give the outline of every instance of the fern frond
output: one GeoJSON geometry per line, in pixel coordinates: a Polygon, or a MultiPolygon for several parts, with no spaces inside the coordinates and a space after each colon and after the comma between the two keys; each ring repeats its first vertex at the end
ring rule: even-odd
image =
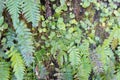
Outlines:
{"type": "Polygon", "coordinates": [[[69,66],[64,66],[63,68],[59,69],[60,68],[55,68],[56,72],[54,75],[56,78],[57,76],[57,80],[73,80],[73,76],[71,66],[67,65],[69,66]]]}
{"type": "Polygon", "coordinates": [[[15,78],[16,76],[17,80],[23,80],[25,68],[24,62],[20,54],[16,49],[15,51],[13,47],[10,49],[11,50],[6,53],[10,55],[8,56],[12,59],[10,59],[12,63],[12,65],[11,65],[13,69],[14,74],[15,72],[15,78]]]}
{"type": "Polygon", "coordinates": [[[9,47],[15,46],[15,43],[14,42],[16,38],[15,36],[15,32],[11,29],[9,29],[9,31],[6,35],[6,40],[7,38],[6,45],[4,46],[9,47]]]}
{"type": "Polygon", "coordinates": [[[75,75],[77,79],[78,80],[82,80],[80,79],[84,80],[88,80],[90,72],[91,72],[91,68],[92,68],[90,63],[90,59],[88,58],[85,57],[87,56],[83,56],[81,59],[81,63],[76,72],[78,73],[75,75]]]}
{"type": "Polygon", "coordinates": [[[114,27],[112,31],[110,36],[114,38],[116,38],[120,39],[120,34],[119,36],[120,32],[120,28],[116,27],[114,27]]]}
{"type": "Polygon", "coordinates": [[[64,72],[63,75],[63,80],[73,80],[73,76],[71,67],[69,66],[67,66],[63,69],[66,70],[62,72],[64,72]]]}
{"type": "MultiPolygon", "coordinates": [[[[101,59],[101,60],[105,66],[105,64],[109,64],[109,63],[111,59],[114,60],[114,54],[112,50],[111,50],[109,46],[110,46],[113,40],[116,39],[117,39],[119,43],[120,39],[120,34],[119,36],[120,32],[120,28],[116,27],[114,27],[110,34],[111,35],[107,38],[109,39],[105,39],[102,45],[103,46],[98,46],[96,50],[99,55],[100,53],[101,59]]],[[[117,42],[116,46],[118,44],[117,42]]],[[[114,43],[115,43],[115,42],[114,41],[114,43]]]]}
{"type": "Polygon", "coordinates": [[[0,0],[0,18],[2,15],[3,10],[5,7],[4,3],[5,1],[4,0],[0,0]]]}
{"type": "Polygon", "coordinates": [[[105,48],[105,47],[109,47],[109,46],[111,43],[113,39],[118,39],[118,43],[120,40],[120,34],[119,36],[120,32],[120,28],[116,27],[114,27],[110,34],[110,35],[107,40],[106,38],[105,41],[104,41],[102,46],[105,48]]]}
{"type": "Polygon", "coordinates": [[[25,24],[25,23],[21,21],[19,25],[19,28],[18,26],[16,30],[18,45],[19,49],[25,61],[27,66],[28,66],[32,63],[34,59],[33,58],[34,49],[33,45],[33,41],[32,34],[25,24]]]}
{"type": "Polygon", "coordinates": [[[0,80],[9,80],[10,72],[10,68],[8,67],[10,67],[8,62],[0,62],[0,80]]]}
{"type": "MultiPolygon", "coordinates": [[[[107,69],[109,66],[114,66],[114,63],[111,61],[115,59],[114,54],[110,48],[111,47],[98,46],[96,50],[97,54],[101,55],[100,56],[99,58],[103,65],[104,70],[108,70],[107,69]],[[110,65],[106,67],[105,68],[106,65],[110,65]]],[[[110,68],[112,69],[113,67],[110,68]]]]}
{"type": "Polygon", "coordinates": [[[89,56],[89,41],[85,40],[83,42],[79,47],[80,55],[83,56],[81,55],[85,55],[89,56]]]}
{"type": "Polygon", "coordinates": [[[0,50],[0,58],[4,58],[4,59],[8,58],[8,57],[1,48],[0,50]]]}
{"type": "Polygon", "coordinates": [[[39,4],[33,0],[23,0],[24,3],[22,7],[23,7],[23,13],[25,17],[28,22],[32,22],[32,26],[34,27],[38,26],[38,24],[40,17],[39,4]]]}
{"type": "Polygon", "coordinates": [[[70,52],[69,57],[69,61],[70,61],[72,66],[74,66],[79,65],[80,61],[80,54],[78,49],[74,46],[75,47],[70,48],[68,52],[69,54],[70,52]]]}
{"type": "Polygon", "coordinates": [[[118,80],[120,79],[120,71],[119,69],[116,75],[115,74],[115,79],[118,80]]]}
{"type": "Polygon", "coordinates": [[[13,21],[12,20],[14,27],[16,27],[16,23],[19,23],[19,19],[20,7],[21,0],[7,0],[6,5],[9,12],[13,21]]]}
{"type": "Polygon", "coordinates": [[[75,75],[77,79],[81,80],[79,79],[86,80],[87,80],[91,71],[91,65],[89,55],[90,57],[89,48],[89,41],[88,40],[84,40],[83,43],[79,46],[80,58],[81,63],[80,61],[79,66],[80,67],[78,67],[76,72],[78,73],[75,75]]]}

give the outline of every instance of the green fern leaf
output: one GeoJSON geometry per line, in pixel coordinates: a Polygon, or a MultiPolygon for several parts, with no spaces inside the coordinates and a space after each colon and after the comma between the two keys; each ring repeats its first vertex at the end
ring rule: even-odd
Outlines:
{"type": "Polygon", "coordinates": [[[32,26],[34,27],[38,26],[38,24],[40,17],[39,4],[36,2],[32,0],[23,0],[24,2],[23,6],[22,4],[23,9],[23,13],[28,22],[32,22],[32,26]]]}
{"type": "Polygon", "coordinates": [[[80,54],[81,56],[84,55],[89,55],[89,41],[85,40],[83,42],[79,47],[80,54]]]}
{"type": "Polygon", "coordinates": [[[120,79],[120,69],[115,76],[115,79],[118,80],[120,79]]]}
{"type": "Polygon", "coordinates": [[[12,65],[11,65],[13,68],[13,72],[15,72],[15,76],[17,79],[18,80],[23,80],[25,67],[24,64],[24,62],[20,54],[16,49],[15,51],[13,47],[10,49],[11,50],[6,53],[10,55],[8,56],[12,59],[10,59],[12,63],[12,65]]]}
{"type": "Polygon", "coordinates": [[[17,23],[19,23],[19,19],[20,7],[21,0],[7,0],[6,5],[9,12],[13,21],[14,28],[15,27],[17,26],[17,23]]]}
{"type": "Polygon", "coordinates": [[[114,27],[112,33],[111,32],[111,37],[117,38],[120,39],[120,34],[119,36],[120,32],[120,28],[116,27],[114,27]]]}
{"type": "Polygon", "coordinates": [[[78,73],[76,75],[77,79],[82,80],[80,79],[84,80],[88,80],[90,72],[91,72],[91,67],[90,60],[91,59],[87,58],[87,56],[83,56],[81,59],[81,63],[76,72],[78,73]]]}
{"type": "Polygon", "coordinates": [[[4,46],[9,47],[15,46],[15,43],[14,42],[16,38],[15,36],[15,32],[11,29],[7,30],[9,31],[6,35],[6,40],[7,38],[6,45],[4,46]]]}
{"type": "Polygon", "coordinates": [[[9,66],[8,62],[0,62],[0,80],[9,80],[10,72],[9,66]]]}
{"type": "Polygon", "coordinates": [[[109,47],[109,46],[112,42],[113,39],[118,39],[118,43],[120,40],[120,34],[119,36],[120,32],[120,28],[116,27],[114,27],[110,34],[111,35],[107,38],[109,39],[105,39],[102,46],[105,47],[103,48],[109,47]]]}
{"type": "Polygon", "coordinates": [[[70,61],[72,66],[74,66],[79,65],[80,61],[80,55],[78,54],[80,54],[78,49],[74,46],[75,47],[70,48],[68,52],[69,54],[70,52],[69,57],[69,61],[70,61]]]}
{"type": "Polygon", "coordinates": [[[63,80],[73,80],[73,76],[71,67],[69,66],[67,66],[63,69],[65,70],[63,74],[63,80]]]}
{"type": "Polygon", "coordinates": [[[2,15],[3,9],[5,8],[4,1],[5,0],[0,0],[0,18],[2,15]]]}
{"type": "Polygon", "coordinates": [[[16,31],[17,35],[18,47],[25,61],[27,66],[28,66],[32,63],[34,59],[33,58],[34,49],[33,45],[33,41],[32,34],[25,24],[25,23],[21,21],[19,25],[19,27],[17,27],[16,31]]]}

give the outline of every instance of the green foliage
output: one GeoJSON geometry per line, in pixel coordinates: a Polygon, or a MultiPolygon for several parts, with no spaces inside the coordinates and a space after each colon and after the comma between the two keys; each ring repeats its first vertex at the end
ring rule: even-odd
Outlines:
{"type": "Polygon", "coordinates": [[[33,56],[34,51],[33,42],[32,34],[28,28],[27,28],[25,23],[22,21],[21,22],[17,28],[16,31],[17,36],[16,40],[18,41],[18,46],[19,50],[21,53],[27,66],[31,66],[29,65],[34,61],[33,56]]]}
{"type": "Polygon", "coordinates": [[[70,66],[66,66],[65,68],[62,69],[65,70],[63,71],[64,72],[63,74],[63,80],[67,79],[67,80],[73,80],[73,76],[72,76],[72,70],[70,66]],[[65,72],[64,71],[65,71],[65,72]]]}
{"type": "Polygon", "coordinates": [[[11,47],[17,45],[15,44],[14,43],[15,38],[16,40],[15,33],[13,30],[9,29],[9,32],[5,35],[7,35],[6,39],[7,37],[6,45],[7,47],[11,47]]]}
{"type": "Polygon", "coordinates": [[[19,13],[20,15],[22,10],[22,15],[23,13],[28,22],[32,22],[33,27],[39,26],[38,25],[38,24],[40,17],[39,19],[40,15],[38,2],[35,2],[32,0],[27,1],[29,0],[22,0],[24,1],[19,0],[15,0],[11,1],[13,0],[8,0],[6,3],[8,9],[10,14],[11,14],[11,17],[13,21],[14,27],[16,27],[16,26],[19,22],[19,13]]]}
{"type": "Polygon", "coordinates": [[[54,76],[57,76],[57,79],[67,80],[65,79],[69,80],[73,80],[72,71],[71,67],[68,65],[69,66],[65,66],[61,69],[60,70],[56,68],[57,73],[54,74],[54,76]]]}
{"type": "Polygon", "coordinates": [[[23,80],[24,73],[25,69],[24,61],[23,61],[21,56],[19,52],[16,50],[14,50],[13,46],[10,50],[10,51],[7,52],[8,56],[12,59],[9,60],[12,62],[11,66],[12,66],[14,74],[17,79],[18,80],[23,80]]]}
{"type": "Polygon", "coordinates": [[[16,26],[19,22],[19,18],[20,10],[20,6],[21,0],[7,0],[6,3],[7,8],[10,14],[13,21],[14,27],[16,27],[16,26]]]}
{"type": "Polygon", "coordinates": [[[85,8],[89,7],[90,5],[90,0],[82,0],[83,4],[82,2],[82,7],[85,8]]]}
{"type": "Polygon", "coordinates": [[[70,61],[72,66],[76,66],[79,65],[80,61],[80,54],[78,50],[78,49],[75,48],[75,47],[71,47],[73,48],[69,48],[71,49],[67,52],[70,53],[69,56],[69,61],[70,61]]]}
{"type": "Polygon", "coordinates": [[[86,56],[82,56],[84,57],[81,57],[81,61],[80,66],[76,69],[78,70],[75,70],[77,74],[75,75],[76,77],[76,79],[80,79],[87,80],[89,77],[89,75],[91,71],[91,66],[90,59],[86,58],[86,56]]]}
{"type": "Polygon", "coordinates": [[[120,2],[119,0],[0,0],[0,80],[37,80],[41,79],[56,80],[119,80],[120,70],[120,45],[119,47],[120,41],[120,10],[119,6],[120,2]]]}
{"type": "Polygon", "coordinates": [[[3,9],[5,8],[4,1],[5,0],[0,0],[0,18],[2,15],[3,9]]]}
{"type": "Polygon", "coordinates": [[[3,62],[5,61],[1,62],[0,63],[0,79],[3,80],[9,80],[10,76],[10,66],[8,62],[3,62]]]}
{"type": "Polygon", "coordinates": [[[37,1],[29,0],[23,0],[24,5],[23,3],[22,6],[22,10],[23,8],[22,12],[27,20],[28,22],[32,22],[32,26],[34,27],[38,26],[39,20],[40,20],[40,16],[39,5],[37,1]]]}

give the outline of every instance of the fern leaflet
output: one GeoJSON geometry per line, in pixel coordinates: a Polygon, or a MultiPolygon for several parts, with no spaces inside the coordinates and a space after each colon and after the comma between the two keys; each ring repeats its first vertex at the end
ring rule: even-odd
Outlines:
{"type": "Polygon", "coordinates": [[[15,28],[17,25],[18,22],[19,24],[19,20],[20,6],[21,0],[7,0],[6,5],[9,12],[13,21],[12,21],[15,28]]]}
{"type": "Polygon", "coordinates": [[[78,49],[74,46],[75,47],[70,48],[68,52],[69,54],[70,52],[69,57],[69,61],[70,61],[72,66],[74,66],[79,65],[80,61],[80,55],[78,54],[80,54],[78,49]]]}
{"type": "Polygon", "coordinates": [[[17,36],[18,46],[21,53],[24,58],[25,61],[27,66],[29,66],[33,61],[33,54],[34,50],[33,43],[32,33],[30,31],[26,26],[24,23],[24,22],[21,21],[19,25],[19,28],[18,26],[16,30],[17,36]]]}
{"type": "Polygon", "coordinates": [[[4,1],[5,0],[0,0],[0,18],[2,15],[3,9],[5,8],[4,1]]]}
{"type": "Polygon", "coordinates": [[[86,58],[86,56],[83,56],[81,59],[81,63],[79,67],[78,66],[77,70],[78,71],[74,70],[78,73],[74,76],[76,76],[76,79],[81,80],[81,79],[84,80],[88,80],[89,75],[91,71],[91,68],[90,59],[86,58]]]}
{"type": "Polygon", "coordinates": [[[16,39],[15,34],[15,32],[11,29],[8,30],[10,31],[6,34],[6,38],[7,40],[5,46],[8,47],[16,46],[15,45],[14,40],[16,39]]]}
{"type": "Polygon", "coordinates": [[[15,51],[13,47],[10,49],[11,50],[6,53],[10,55],[9,56],[11,59],[12,65],[11,65],[13,68],[14,73],[15,71],[15,76],[17,79],[18,80],[23,80],[25,67],[24,64],[24,62],[21,56],[20,57],[20,53],[16,50],[15,51]]]}
{"type": "Polygon", "coordinates": [[[71,67],[69,66],[67,66],[63,69],[65,69],[65,72],[63,74],[63,80],[73,80],[72,71],[71,67]]]}
{"type": "Polygon", "coordinates": [[[6,62],[0,62],[0,80],[9,80],[10,73],[9,64],[6,62]]]}
{"type": "Polygon", "coordinates": [[[34,27],[38,26],[38,24],[40,17],[39,4],[36,2],[32,0],[23,0],[24,4],[22,5],[23,9],[23,13],[28,22],[32,22],[32,26],[34,27]]]}

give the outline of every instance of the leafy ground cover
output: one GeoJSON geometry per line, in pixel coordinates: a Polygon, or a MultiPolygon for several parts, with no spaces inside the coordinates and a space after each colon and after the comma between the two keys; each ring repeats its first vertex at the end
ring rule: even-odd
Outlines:
{"type": "Polygon", "coordinates": [[[0,80],[120,80],[120,0],[0,0],[0,80]]]}

